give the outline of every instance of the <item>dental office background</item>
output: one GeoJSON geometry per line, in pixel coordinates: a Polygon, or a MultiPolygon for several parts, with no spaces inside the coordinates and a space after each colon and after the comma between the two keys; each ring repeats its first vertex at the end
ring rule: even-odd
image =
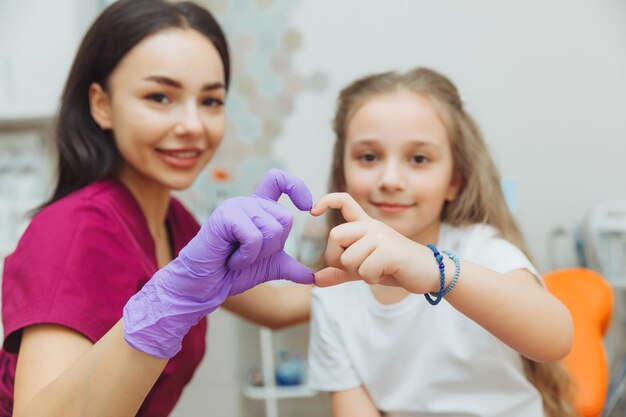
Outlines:
{"type": "MultiPolygon", "coordinates": [[[[333,140],[331,125],[338,90],[354,78],[373,72],[427,65],[447,75],[458,85],[468,110],[476,117],[504,179],[503,188],[526,237],[536,264],[541,271],[584,263],[585,244],[605,245],[603,264],[615,280],[624,272],[626,219],[626,4],[623,0],[563,1],[365,0],[197,0],[214,12],[227,33],[233,55],[233,82],[226,106],[230,125],[223,147],[193,187],[180,195],[202,222],[219,201],[232,195],[249,194],[268,167],[279,166],[306,180],[316,199],[325,194],[333,140]],[[605,239],[593,240],[594,233],[602,229],[605,239]]],[[[79,41],[90,23],[109,0],[0,0],[0,257],[10,253],[29,220],[25,213],[44,200],[52,188],[54,163],[51,153],[51,125],[65,78],[79,41]]],[[[260,416],[270,412],[284,416],[320,416],[328,414],[328,398],[321,394],[281,400],[275,410],[268,409],[265,400],[248,398],[242,389],[262,366],[257,328],[219,310],[211,318],[208,353],[173,416],[260,416]]],[[[287,250],[307,262],[320,248],[319,226],[299,214],[287,250]]],[[[308,326],[303,325],[272,334],[274,358],[306,356],[308,326]]]]}

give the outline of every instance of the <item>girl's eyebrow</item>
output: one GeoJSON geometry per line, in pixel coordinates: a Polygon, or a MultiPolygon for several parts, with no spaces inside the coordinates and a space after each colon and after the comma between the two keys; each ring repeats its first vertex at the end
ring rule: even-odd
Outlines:
{"type": "Polygon", "coordinates": [[[430,141],[419,139],[414,139],[410,141],[410,144],[416,147],[424,147],[439,148],[440,146],[439,144],[432,141],[430,141]]]}
{"type": "MultiPolygon", "coordinates": [[[[169,77],[156,75],[149,76],[145,77],[144,76],[144,80],[151,81],[160,84],[166,85],[175,88],[182,89],[183,87],[182,83],[169,77]]],[[[225,89],[225,85],[221,82],[214,82],[212,83],[206,84],[202,87],[202,91],[206,91],[220,89],[225,89]]]]}
{"type": "MultiPolygon", "coordinates": [[[[409,145],[417,148],[426,147],[439,148],[439,144],[429,140],[425,140],[420,138],[410,138],[409,141],[409,145]]],[[[358,138],[353,140],[351,144],[353,146],[370,146],[380,144],[380,140],[365,138],[358,138]]]]}

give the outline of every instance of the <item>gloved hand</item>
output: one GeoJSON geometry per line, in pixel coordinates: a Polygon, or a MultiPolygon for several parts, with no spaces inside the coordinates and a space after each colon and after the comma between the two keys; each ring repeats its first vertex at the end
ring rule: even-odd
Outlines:
{"type": "Polygon", "coordinates": [[[311,284],[315,281],[313,271],[295,260],[282,250],[293,223],[293,215],[277,202],[282,193],[286,193],[299,210],[310,210],[312,206],[312,196],[305,184],[299,179],[277,169],[272,169],[265,176],[253,196],[230,198],[218,206],[197,234],[180,252],[177,258],[154,275],[126,304],[123,314],[124,336],[128,344],[136,349],[160,358],[172,358],[181,348],[182,339],[193,325],[220,306],[228,296],[238,294],[268,280],[285,279],[304,284],[311,284]]]}

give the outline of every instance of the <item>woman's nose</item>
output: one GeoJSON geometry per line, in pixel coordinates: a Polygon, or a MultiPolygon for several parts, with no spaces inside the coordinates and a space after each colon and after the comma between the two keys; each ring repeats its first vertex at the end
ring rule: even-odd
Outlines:
{"type": "Polygon", "coordinates": [[[380,178],[380,189],[387,191],[394,191],[403,190],[405,186],[405,183],[402,171],[402,167],[394,161],[388,161],[383,167],[380,178]]]}
{"type": "Polygon", "coordinates": [[[179,115],[175,128],[175,133],[177,136],[188,137],[196,137],[203,133],[203,125],[199,113],[199,108],[195,105],[187,105],[179,115]]]}

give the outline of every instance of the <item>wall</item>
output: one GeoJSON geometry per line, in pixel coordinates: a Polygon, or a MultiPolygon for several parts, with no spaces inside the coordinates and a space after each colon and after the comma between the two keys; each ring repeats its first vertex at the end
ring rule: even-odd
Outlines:
{"type": "Polygon", "coordinates": [[[295,109],[274,149],[274,155],[285,161],[288,168],[311,184],[317,197],[324,193],[332,140],[330,127],[336,94],[340,88],[354,78],[371,72],[392,69],[404,70],[419,65],[432,67],[445,73],[455,82],[467,101],[467,107],[479,123],[502,174],[517,181],[518,193],[516,213],[539,269],[545,271],[554,266],[548,256],[549,233],[556,227],[574,228],[596,203],[605,200],[626,198],[624,153],[626,141],[626,3],[617,0],[585,1],[543,1],[507,2],[446,0],[434,2],[399,0],[393,2],[346,0],[341,2],[321,1],[302,2],[292,16],[292,25],[301,31],[305,44],[295,58],[295,69],[317,69],[329,74],[330,85],[324,92],[302,94],[296,101],[295,109]]]}
{"type": "MultiPolygon", "coordinates": [[[[268,146],[270,157],[309,183],[316,198],[325,193],[332,138],[330,127],[336,94],[341,87],[359,75],[390,69],[404,70],[421,64],[443,71],[456,82],[482,129],[503,175],[517,180],[518,191],[516,212],[540,271],[567,261],[552,262],[549,256],[549,235],[555,227],[574,228],[597,202],[612,199],[625,199],[626,164],[622,161],[626,150],[626,3],[620,0],[570,1],[565,0],[512,2],[445,0],[434,2],[410,0],[304,0],[290,3],[287,26],[299,34],[299,42],[290,55],[292,72],[306,75],[321,74],[321,88],[298,90],[278,132],[268,146]]],[[[0,0],[0,99],[0,117],[35,116],[54,107],[54,88],[32,70],[37,67],[65,73],[71,53],[59,51],[53,32],[44,37],[36,30],[42,21],[43,0],[31,11],[24,1],[0,0]],[[35,92],[26,94],[30,104],[5,101],[8,95],[6,56],[20,51],[37,60],[27,66],[20,85],[29,85],[35,92]],[[1,20],[8,8],[20,7],[35,15],[16,21],[1,20]],[[46,98],[44,111],[35,103],[42,95],[46,98]]],[[[256,329],[221,311],[213,317],[208,356],[175,412],[175,416],[234,415],[263,415],[261,404],[242,398],[238,388],[248,368],[255,365],[258,347],[256,329]]],[[[325,414],[328,406],[325,399],[318,403],[289,401],[281,407],[282,416],[325,414]]],[[[64,0],[64,5],[44,10],[57,20],[59,31],[73,22],[81,1],[64,0]]],[[[219,8],[230,2],[241,12],[252,2],[205,1],[220,14],[219,8]]],[[[248,23],[237,13],[227,18],[232,31],[248,23]]],[[[302,339],[302,329],[295,329],[291,339],[302,339]]],[[[256,20],[267,18],[260,12],[246,18],[256,20]]],[[[275,2],[258,0],[254,4],[275,2]]],[[[290,338],[288,332],[279,337],[290,338]]]]}
{"type": "Polygon", "coordinates": [[[81,37],[97,12],[99,5],[98,0],[0,0],[0,120],[29,119],[51,117],[56,110],[59,96],[73,57],[81,37]]]}
{"type": "MultiPolygon", "coordinates": [[[[318,197],[325,193],[332,138],[330,127],[336,95],[340,87],[361,74],[390,69],[404,70],[417,65],[431,66],[452,77],[467,100],[467,108],[477,118],[503,175],[515,179],[518,185],[517,214],[539,269],[545,271],[556,265],[548,258],[550,233],[556,227],[574,228],[597,202],[626,197],[621,182],[626,170],[622,157],[626,135],[625,101],[626,91],[626,5],[620,0],[529,2],[503,2],[446,0],[435,2],[395,0],[392,7],[380,0],[334,2],[326,0],[292,2],[281,6],[289,10],[287,26],[299,34],[300,45],[290,55],[293,74],[303,76],[316,72],[326,77],[324,88],[292,90],[290,112],[283,112],[278,133],[264,143],[264,157],[304,178],[318,197]]],[[[94,12],[97,3],[62,0],[64,4],[35,0],[20,2],[6,0],[0,3],[0,119],[49,116],[56,110],[56,100],[77,41],[94,12]],[[4,21],[17,12],[29,15],[29,19],[4,21]]],[[[227,34],[246,25],[236,19],[242,6],[232,0],[235,17],[229,16],[227,34]]],[[[244,121],[243,103],[231,106],[232,126],[244,121]]],[[[228,1],[205,1],[219,13],[228,1]]],[[[257,175],[267,164],[257,163],[253,172],[257,175]]],[[[237,148],[251,148],[250,142],[237,148]]]]}

